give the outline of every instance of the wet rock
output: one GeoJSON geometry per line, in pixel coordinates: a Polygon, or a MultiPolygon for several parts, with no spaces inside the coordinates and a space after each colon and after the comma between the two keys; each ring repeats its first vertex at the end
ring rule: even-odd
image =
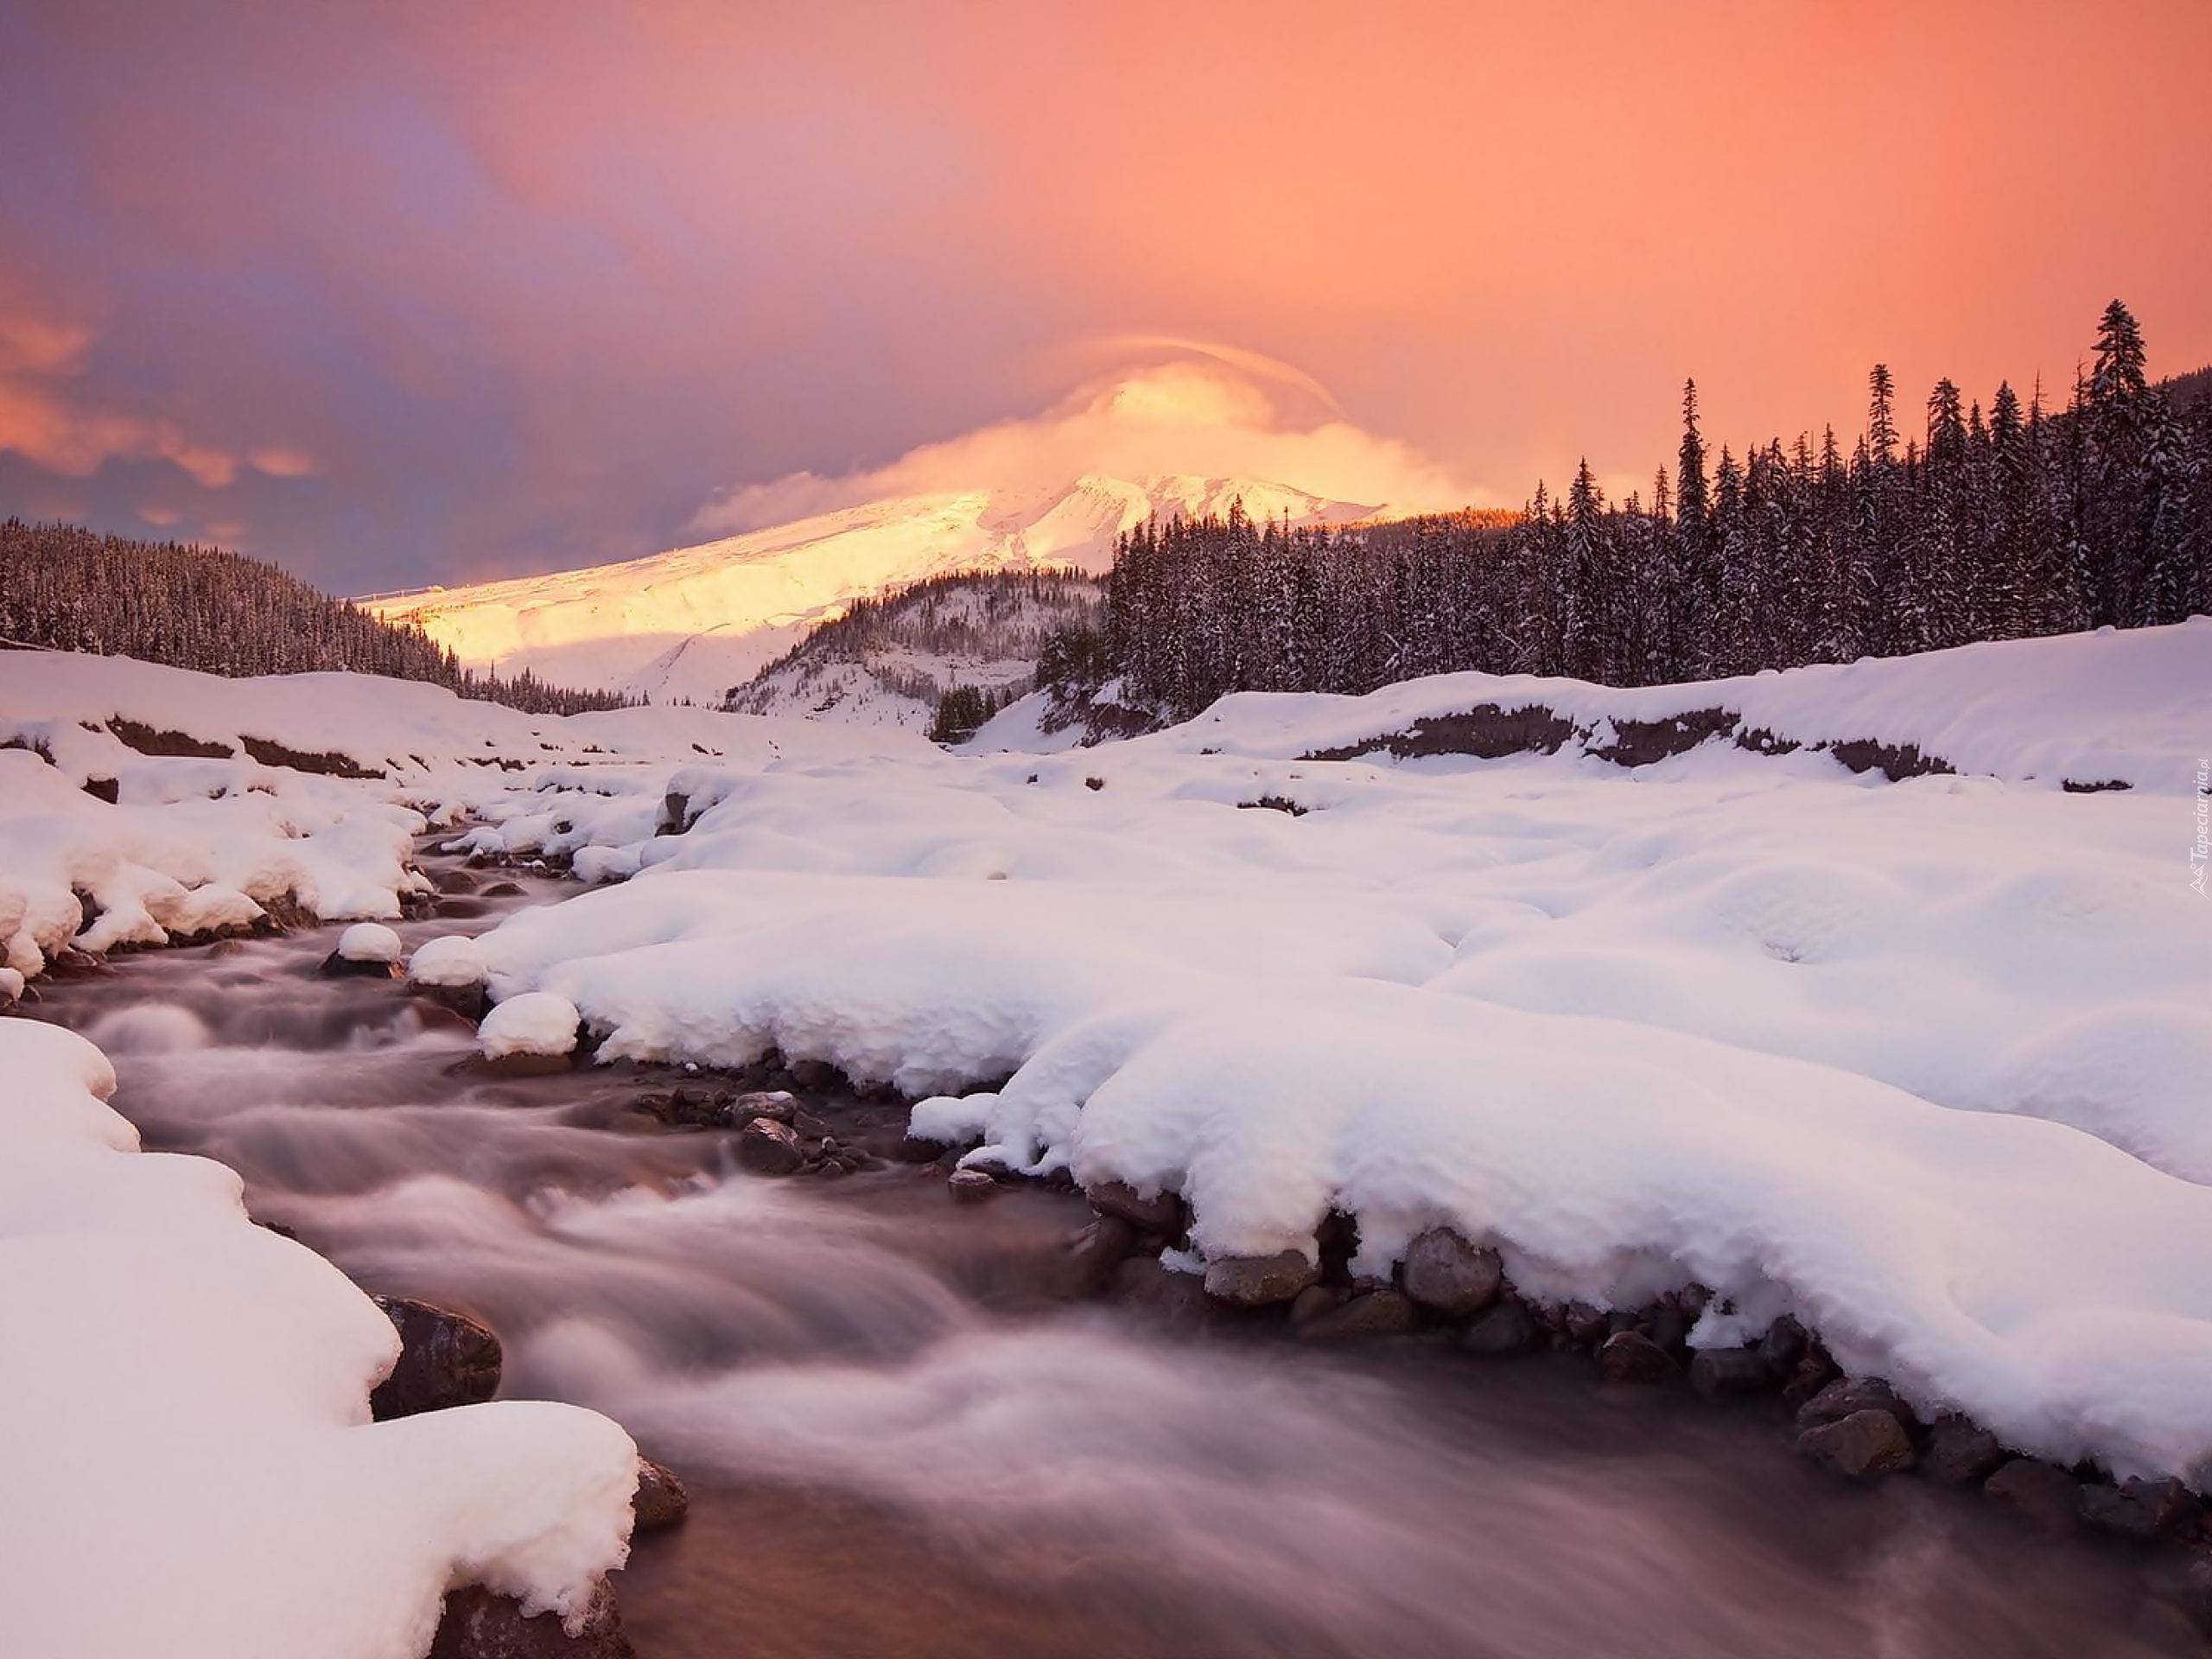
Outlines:
{"type": "Polygon", "coordinates": [[[1758,1349],[1752,1348],[1702,1349],[1693,1353],[1688,1375],[1694,1390],[1707,1398],[1743,1395],[1764,1391],[1771,1385],[1772,1373],[1758,1349]]]}
{"type": "Polygon", "coordinates": [[[1179,1195],[1165,1192],[1149,1195],[1140,1194],[1132,1185],[1117,1180],[1097,1182],[1085,1188],[1085,1194],[1094,1209],[1102,1215],[1119,1218],[1147,1233],[1173,1237],[1180,1234],[1186,1224],[1183,1202],[1179,1195]]]}
{"type": "Polygon", "coordinates": [[[475,1586],[448,1593],[428,1659],[635,1659],[635,1650],[623,1632],[611,1587],[601,1582],[575,1636],[569,1635],[559,1616],[548,1612],[525,1618],[518,1602],[475,1586]]]}
{"type": "Polygon", "coordinates": [[[1897,1417],[1901,1426],[1910,1427],[1915,1420],[1910,1410],[1883,1378],[1839,1379],[1825,1386],[1797,1412],[1797,1425],[1802,1429],[1815,1428],[1865,1410],[1884,1410],[1897,1417]]]}
{"type": "Polygon", "coordinates": [[[1921,1458],[1922,1471],[1937,1484],[1956,1486],[1979,1485],[2006,1461],[2009,1455],[1993,1433],[1961,1414],[1945,1414],[1931,1427],[1921,1458]]]}
{"type": "Polygon", "coordinates": [[[218,938],[210,947],[208,954],[212,957],[226,957],[244,954],[247,947],[242,939],[232,937],[218,938]]]}
{"type": "Polygon", "coordinates": [[[413,981],[409,987],[410,995],[438,1004],[473,1024],[481,1021],[492,1006],[486,988],[482,983],[461,985],[432,985],[413,981]]]}
{"type": "Polygon", "coordinates": [[[378,1421],[490,1400],[495,1393],[501,1376],[502,1353],[498,1337],[486,1326],[465,1314],[407,1298],[378,1297],[374,1299],[399,1332],[403,1351],[392,1372],[371,1395],[372,1415],[378,1421]]]}
{"type": "Polygon", "coordinates": [[[1759,1356],[1777,1378],[1788,1378],[1794,1374],[1808,1352],[1808,1335],[1796,1319],[1785,1315],[1773,1322],[1757,1345],[1759,1356]]]}
{"type": "Polygon", "coordinates": [[[798,1102],[790,1092],[783,1090],[743,1092],[729,1101],[725,1121],[747,1122],[760,1119],[785,1123],[793,1123],[798,1109],[798,1102]]]}
{"type": "Polygon", "coordinates": [[[1153,1255],[1135,1256],[1121,1264],[1115,1275],[1113,1294],[1116,1302],[1176,1324],[1191,1323],[1203,1319],[1208,1313],[1208,1300],[1202,1280],[1198,1274],[1172,1270],[1153,1255]]]}
{"type": "Polygon", "coordinates": [[[803,1058],[790,1062],[788,1069],[801,1088],[814,1091],[830,1090],[839,1087],[843,1082],[842,1075],[835,1065],[818,1059],[803,1058]]]}
{"type": "Polygon", "coordinates": [[[1910,1437],[1895,1415],[1885,1410],[1866,1408],[1806,1430],[1798,1436],[1797,1450],[1835,1472],[1852,1477],[1881,1476],[1901,1471],[1912,1466],[1915,1454],[1910,1437]]]}
{"type": "Polygon", "coordinates": [[[681,1523],[688,1512],[688,1492],[680,1479],[664,1465],[640,1457],[639,1484],[632,1498],[633,1536],[664,1530],[681,1523]]]}
{"type": "Polygon", "coordinates": [[[1071,1240],[1059,1265],[1056,1279],[1060,1294],[1071,1299],[1085,1299],[1098,1294],[1112,1282],[1116,1270],[1135,1249],[1139,1232],[1130,1223],[1117,1217],[1101,1216],[1082,1230],[1071,1240]]]}
{"type": "Polygon", "coordinates": [[[1642,1333],[1630,1329],[1609,1335],[1598,1351],[1601,1372],[1608,1381],[1627,1384],[1654,1385],[1667,1382],[1680,1376],[1680,1370],[1671,1355],[1642,1333]]]}
{"type": "Polygon", "coordinates": [[[1204,1281],[1207,1295],[1233,1306],[1253,1307],[1288,1302],[1318,1279],[1318,1266],[1298,1249],[1286,1249],[1264,1257],[1224,1257],[1207,1263],[1204,1281]]]}
{"type": "Polygon", "coordinates": [[[1297,1324],[1297,1335],[1305,1339],[1332,1340],[1408,1334],[1418,1325],[1418,1312],[1410,1299],[1395,1289],[1378,1289],[1354,1294],[1339,1305],[1297,1324]]]}
{"type": "Polygon", "coordinates": [[[511,880],[500,880],[481,889],[480,896],[487,899],[520,897],[524,895],[524,890],[519,884],[511,880]]]}
{"type": "Polygon", "coordinates": [[[1838,1379],[1839,1373],[1832,1360],[1815,1344],[1797,1365],[1783,1389],[1782,1398],[1785,1406],[1795,1414],[1800,1412],[1828,1385],[1838,1379]]]}
{"type": "Polygon", "coordinates": [[[806,1160],[796,1135],[790,1126],[762,1116],[749,1120],[739,1133],[736,1149],[740,1165],[757,1173],[773,1176],[787,1175],[799,1169],[806,1160]]]}
{"type": "Polygon", "coordinates": [[[528,1078],[569,1072],[575,1068],[572,1055],[515,1052],[495,1056],[477,1055],[472,1062],[473,1069],[485,1076],[504,1078],[528,1078]]]}
{"type": "Polygon", "coordinates": [[[899,1162],[918,1165],[936,1162],[950,1150],[946,1144],[909,1134],[903,1137],[893,1155],[899,1162]]]}
{"type": "Polygon", "coordinates": [[[1671,1354],[1686,1357],[1688,1351],[1687,1338],[1695,1319],[1672,1300],[1662,1301],[1652,1308],[1640,1326],[1649,1338],[1671,1354]]]}
{"type": "Polygon", "coordinates": [[[1402,1288],[1412,1300],[1448,1319],[1465,1319],[1495,1302],[1504,1283],[1502,1265],[1497,1251],[1477,1247],[1452,1228],[1433,1227],[1415,1236],[1407,1247],[1402,1277],[1402,1288]]]}
{"type": "Polygon", "coordinates": [[[1986,1495],[2041,1529],[2054,1532],[2071,1531],[2079,1522],[2080,1486],[2066,1471],[2037,1459],[2016,1457],[2000,1466],[1982,1485],[1986,1495]]]}
{"type": "Polygon", "coordinates": [[[1529,1353],[1539,1344],[1542,1332],[1520,1300],[1509,1296],[1495,1302],[1478,1315],[1467,1328],[1462,1342],[1470,1351],[1487,1357],[1506,1357],[1529,1353]]]}
{"type": "Polygon", "coordinates": [[[1599,1351],[1613,1332],[1611,1315],[1586,1303],[1574,1302],[1567,1306],[1562,1314],[1562,1328],[1572,1343],[1578,1347],[1599,1351]]]}
{"type": "Polygon", "coordinates": [[[321,962],[318,971],[325,977],[363,977],[389,980],[401,976],[402,969],[398,962],[359,959],[345,957],[334,950],[321,962]]]}
{"type": "Polygon", "coordinates": [[[1294,1326],[1300,1325],[1338,1308],[1350,1300],[1352,1293],[1348,1287],[1328,1286],[1316,1283],[1300,1291],[1290,1304],[1288,1319],[1294,1326]]]}
{"type": "Polygon", "coordinates": [[[451,895],[474,893],[479,889],[480,883],[476,876],[466,869],[457,868],[440,873],[432,879],[438,893],[451,895]]]}
{"type": "Polygon", "coordinates": [[[2199,1514],[2201,1506],[2196,1497],[2177,1480],[2154,1481],[2136,1478],[2114,1485],[2083,1486],[2079,1497],[2079,1513],[2084,1521],[2099,1529],[2146,1541],[2171,1534],[2199,1514]]]}
{"type": "Polygon", "coordinates": [[[995,1196],[1001,1189],[998,1182],[990,1171],[978,1167],[956,1169],[948,1179],[947,1187],[956,1202],[969,1204],[981,1203],[995,1196]]]}

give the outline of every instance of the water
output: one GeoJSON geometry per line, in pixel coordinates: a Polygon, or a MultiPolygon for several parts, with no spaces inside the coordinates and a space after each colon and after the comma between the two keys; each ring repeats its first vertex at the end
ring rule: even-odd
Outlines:
{"type": "MultiPolygon", "coordinates": [[[[1771,1403],[1722,1410],[1669,1394],[1606,1389],[1573,1359],[1482,1363],[1421,1344],[1324,1352],[1253,1328],[1178,1332],[1107,1306],[1063,1305],[1050,1292],[1057,1250],[1088,1215],[1077,1198],[1027,1191],[956,1208],[935,1173],[893,1165],[837,1180],[757,1179],[733,1167],[727,1134],[664,1130],[631,1103],[669,1078],[625,1069],[502,1083],[469,1071],[467,1027],[386,982],[318,978],[329,931],[219,952],[194,949],[119,959],[111,974],[54,985],[37,1013],[87,1032],[116,1057],[119,1107],[156,1147],[210,1153],[241,1171],[256,1217],[289,1227],[365,1286],[470,1309],[503,1337],[508,1393],[577,1401],[609,1412],[689,1482],[695,1503],[683,1529],[641,1542],[618,1588],[645,1659],[922,1656],[1469,1656],[1503,1659],[2106,1656],[2152,1654],[2139,1565],[2118,1548],[2038,1538],[1975,1501],[1908,1480],[1855,1491],[1800,1465],[1771,1403]]],[[[466,902],[410,936],[488,926],[505,907],[559,897],[556,883],[527,879],[520,899],[466,902]]],[[[896,1139],[896,1109],[815,1096],[842,1137],[896,1139]]]]}

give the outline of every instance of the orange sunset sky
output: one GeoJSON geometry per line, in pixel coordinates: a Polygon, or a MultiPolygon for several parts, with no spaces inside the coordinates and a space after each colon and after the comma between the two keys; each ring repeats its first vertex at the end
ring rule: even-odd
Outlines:
{"type": "Polygon", "coordinates": [[[1621,488],[1671,457],[1681,381],[1696,375],[1716,441],[1858,424],[1866,367],[1885,359],[1911,407],[1947,372],[1986,402],[2000,376],[2065,388],[2105,300],[2122,296],[2143,321],[2158,373],[2212,363],[2212,4],[2204,0],[1912,4],[1611,0],[1576,4],[945,3],[189,5],[16,3],[0,18],[0,511],[225,538],[345,591],[594,562],[693,539],[749,486],[887,468],[913,448],[1029,420],[1132,359],[1208,359],[1194,345],[1271,359],[1259,423],[1355,428],[1414,474],[1489,505],[1515,505],[1582,457],[1621,488]]]}

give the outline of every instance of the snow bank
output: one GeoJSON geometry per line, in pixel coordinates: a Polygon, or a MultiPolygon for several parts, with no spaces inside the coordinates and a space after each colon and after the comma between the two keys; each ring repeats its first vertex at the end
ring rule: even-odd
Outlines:
{"type": "Polygon", "coordinates": [[[406,1659],[426,1651],[448,1587],[478,1581],[566,1616],[582,1612],[594,1581],[625,1559],[637,1454],[621,1429],[590,1411],[538,1402],[500,1402],[372,1426],[366,1397],[398,1352],[391,1321],[326,1262],[246,1219],[235,1174],[205,1159],[139,1153],[132,1128],[102,1103],[115,1077],[99,1050],[68,1032],[23,1020],[0,1020],[0,1068],[11,1085],[0,1120],[0,1318],[12,1358],[0,1371],[0,1420],[11,1424],[7,1482],[0,1484],[0,1598],[10,1650],[49,1659],[160,1654],[190,1659],[284,1655],[289,1659],[406,1659]]]}
{"type": "Polygon", "coordinates": [[[1924,1408],[1963,1409],[2025,1451],[2139,1471],[2212,1475],[2212,1303],[2183,1265],[2212,1241],[2212,917],[2186,882],[2190,808],[2164,779],[2212,694],[2204,626],[2042,642],[1653,693],[1542,686],[1597,741],[1504,759],[1302,760],[1500,690],[1472,677],[1393,688],[1368,699],[1231,698],[1191,727],[1076,753],[671,773],[683,832],[607,848],[639,870],[629,882],[511,918],[477,943],[495,997],[552,991],[603,1036],[602,1054],[742,1065],[772,1046],[921,1095],[915,1128],[982,1144],[974,1156],[1184,1193],[1208,1257],[1306,1249],[1330,1208],[1357,1216],[1366,1267],[1382,1268],[1421,1228],[1444,1221],[1499,1246],[1529,1294],[1628,1306],[1695,1280],[1735,1306],[1701,1341],[1795,1310],[1854,1369],[1887,1375],[1924,1408]],[[1631,769],[1591,753],[1666,712],[1719,704],[1802,745],[1777,754],[1715,740],[1631,769]],[[1853,774],[1814,744],[1862,737],[2006,772],[1998,776],[1853,774]],[[2057,784],[2083,775],[2139,779],[2134,790],[2075,795],[2057,784]]]}
{"type": "Polygon", "coordinates": [[[587,852],[590,880],[621,877],[636,867],[607,848],[649,837],[669,775],[702,759],[745,770],[931,753],[920,739],[686,709],[640,709],[566,717],[531,716],[419,683],[340,673],[235,681],[119,658],[0,649],[0,962],[33,977],[67,945],[97,952],[251,928],[275,906],[300,906],[326,919],[396,919],[405,895],[429,890],[408,866],[414,836],[429,825],[482,816],[467,844],[492,855],[587,852]]]}
{"type": "MultiPolygon", "coordinates": [[[[2172,626],[1974,645],[1911,657],[1808,667],[1691,684],[1620,689],[1565,679],[1467,673],[1414,679],[1361,696],[1252,693],[1225,697],[1198,718],[1154,739],[1187,753],[1210,747],[1231,755],[1287,760],[1332,749],[1384,754],[1387,742],[1480,709],[1548,711],[1573,728],[1547,738],[1574,753],[1620,753],[1624,727],[1665,728],[1713,712],[1727,715],[1713,740],[1815,747],[1859,744],[1913,748],[1951,770],[2051,787],[2119,784],[2167,794],[2190,792],[2209,741],[2203,711],[2212,707],[2212,617],[2172,626]]],[[[978,754],[1002,748],[1048,753],[1077,741],[1079,731],[1046,736],[1037,724],[1043,699],[1033,696],[1001,713],[967,747],[978,754]]],[[[1448,734],[1438,734],[1439,753],[1463,752],[1448,734]]]]}

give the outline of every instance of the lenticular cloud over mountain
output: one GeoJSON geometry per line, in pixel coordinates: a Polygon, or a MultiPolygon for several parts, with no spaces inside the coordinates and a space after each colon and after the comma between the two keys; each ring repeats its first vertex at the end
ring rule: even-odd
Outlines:
{"type": "Polygon", "coordinates": [[[1033,416],[997,422],[957,437],[918,447],[885,466],[830,477],[805,471],[765,484],[734,486],[702,507],[690,526],[705,534],[738,533],[883,499],[985,489],[1025,491],[1052,487],[1086,475],[1131,479],[1177,475],[1266,480],[1335,500],[1357,502],[1395,513],[1449,509],[1482,499],[1482,492],[1416,448],[1352,424],[1323,386],[1295,368],[1237,348],[1143,338],[1098,342],[1103,348],[1146,352],[1150,359],[1090,380],[1054,407],[1033,416]]]}
{"type": "Polygon", "coordinates": [[[829,477],[806,472],[728,491],[700,510],[690,527],[709,540],[637,560],[522,579],[378,598],[372,607],[388,620],[416,621],[469,666],[645,696],[716,702],[854,603],[937,577],[975,572],[1107,569],[1119,535],[1153,519],[1228,514],[1313,525],[1469,505],[1478,493],[1414,448],[1352,425],[1322,385],[1294,368],[1243,351],[1160,339],[1099,341],[1122,364],[1038,416],[1000,422],[910,452],[886,466],[829,477]]]}

